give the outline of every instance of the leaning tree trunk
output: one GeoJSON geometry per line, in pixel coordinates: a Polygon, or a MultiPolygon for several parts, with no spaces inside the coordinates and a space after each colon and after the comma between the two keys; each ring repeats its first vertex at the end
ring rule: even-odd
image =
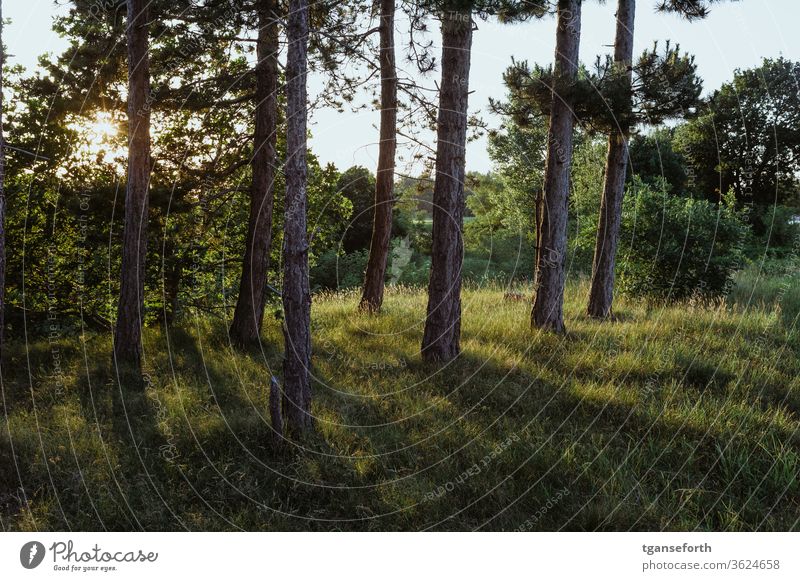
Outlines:
{"type": "Polygon", "coordinates": [[[472,33],[471,12],[448,12],[442,16],[442,76],[438,118],[436,172],[433,198],[432,259],[428,291],[428,301],[422,348],[423,357],[428,361],[449,361],[460,353],[461,304],[460,298],[463,251],[463,233],[465,154],[468,108],[468,87],[472,33]]]}
{"type": "Polygon", "coordinates": [[[310,376],[311,345],[310,340],[310,310],[311,302],[309,286],[307,220],[307,85],[308,0],[290,0],[287,32],[288,46],[286,71],[287,111],[287,144],[285,218],[284,231],[284,277],[283,292],[285,355],[283,366],[284,374],[284,416],[288,435],[297,437],[312,428],[310,376]]]}
{"type": "Polygon", "coordinates": [[[276,146],[279,36],[276,0],[261,0],[257,8],[259,29],[257,47],[254,152],[251,162],[252,174],[250,213],[239,293],[230,330],[231,341],[238,345],[247,345],[257,340],[261,329],[266,296],[266,279],[268,270],[272,228],[273,194],[277,157],[276,146]]]}
{"type": "Polygon", "coordinates": [[[576,80],[578,67],[581,17],[581,0],[559,0],[554,72],[554,83],[548,135],[548,147],[544,183],[543,206],[541,211],[535,279],[536,288],[532,311],[532,326],[560,333],[565,332],[563,317],[563,300],[565,281],[565,265],[567,241],[567,224],[570,172],[572,160],[574,117],[569,87],[576,80]]]}
{"type": "Polygon", "coordinates": [[[3,128],[3,75],[5,60],[5,54],[2,42],[2,32],[3,28],[2,13],[2,1],[0,0],[0,355],[2,354],[4,343],[4,329],[5,321],[4,317],[5,309],[5,272],[6,268],[5,247],[5,220],[6,210],[5,185],[5,146],[3,128]]]}
{"type": "Polygon", "coordinates": [[[148,48],[148,0],[127,0],[128,102],[129,144],[121,272],[121,285],[114,339],[114,351],[117,361],[139,367],[141,362],[142,348],[141,337],[144,306],[144,284],[147,241],[148,191],[150,175],[150,90],[148,48]]]}
{"type": "MultiPolygon", "coordinates": [[[[601,203],[588,307],[588,315],[598,318],[609,318],[612,314],[612,306],[615,277],[615,266],[620,227],[628,157],[628,140],[630,132],[629,116],[624,111],[620,116],[618,131],[609,135],[605,175],[605,181],[601,203]]],[[[631,89],[635,9],[635,0],[618,0],[614,62],[619,71],[623,71],[623,78],[628,91],[631,89]]],[[[632,105],[632,101],[626,104],[628,110],[632,105]]]]}
{"type": "Polygon", "coordinates": [[[381,110],[379,154],[376,181],[374,218],[369,258],[366,271],[364,287],[360,305],[361,309],[374,312],[380,311],[383,299],[385,275],[388,259],[392,225],[392,215],[396,142],[397,96],[397,81],[395,61],[394,26],[395,0],[381,0],[380,44],[381,94],[381,110]]]}

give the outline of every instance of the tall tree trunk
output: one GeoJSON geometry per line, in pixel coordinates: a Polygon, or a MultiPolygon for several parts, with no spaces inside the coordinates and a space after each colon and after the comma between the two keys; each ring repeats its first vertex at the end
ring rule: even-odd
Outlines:
{"type": "MultiPolygon", "coordinates": [[[[628,157],[628,140],[630,133],[628,116],[624,114],[620,118],[619,131],[609,135],[604,187],[601,203],[588,307],[588,315],[598,318],[606,318],[611,316],[615,276],[616,253],[618,244],[628,157]]],[[[624,79],[629,92],[631,87],[635,12],[635,0],[619,0],[616,17],[616,30],[614,62],[624,72],[624,79]]]]}
{"type": "Polygon", "coordinates": [[[246,345],[257,340],[261,329],[263,318],[266,295],[265,289],[271,242],[273,205],[274,197],[273,190],[276,171],[277,155],[276,151],[279,32],[276,0],[260,0],[257,7],[259,28],[257,48],[255,128],[250,207],[250,213],[239,293],[230,330],[231,341],[239,345],[246,345]]]}
{"type": "Polygon", "coordinates": [[[548,135],[548,147],[544,183],[543,206],[541,211],[535,279],[536,288],[531,317],[533,326],[559,333],[565,332],[563,317],[563,300],[565,281],[565,264],[567,240],[567,226],[570,173],[572,161],[574,118],[569,92],[558,93],[559,88],[566,88],[576,80],[578,67],[581,17],[581,0],[559,0],[558,9],[553,94],[548,135]]]}
{"type": "Polygon", "coordinates": [[[397,88],[394,40],[394,26],[395,0],[381,0],[380,44],[381,94],[380,136],[379,153],[376,180],[374,218],[369,258],[366,271],[364,287],[360,305],[360,309],[376,312],[380,310],[383,300],[385,275],[388,259],[392,225],[395,156],[396,148],[397,88]]]}
{"type": "Polygon", "coordinates": [[[288,436],[299,436],[312,428],[310,374],[311,345],[310,338],[310,310],[311,302],[309,286],[307,222],[307,85],[308,0],[290,0],[287,32],[288,44],[286,73],[287,85],[287,135],[286,188],[284,238],[284,281],[283,292],[285,355],[283,366],[284,374],[284,415],[288,436]]]}
{"type": "Polygon", "coordinates": [[[460,351],[461,302],[460,298],[463,251],[463,233],[465,154],[468,111],[468,88],[472,35],[471,12],[448,12],[442,15],[442,75],[438,118],[436,172],[433,200],[432,260],[428,291],[427,314],[422,345],[422,354],[426,361],[448,361],[456,357],[460,351]]]}
{"type": "Polygon", "coordinates": [[[4,345],[5,333],[5,275],[6,265],[5,242],[5,222],[6,210],[5,185],[5,146],[3,128],[3,77],[5,61],[5,53],[2,42],[3,21],[2,20],[2,0],[0,0],[0,355],[2,355],[4,345]]]}
{"type": "Polygon", "coordinates": [[[128,101],[129,143],[121,273],[121,285],[114,339],[114,351],[117,361],[137,367],[141,364],[142,347],[141,338],[144,309],[144,285],[147,242],[148,196],[150,172],[150,90],[148,44],[148,0],[127,0],[128,101]]]}

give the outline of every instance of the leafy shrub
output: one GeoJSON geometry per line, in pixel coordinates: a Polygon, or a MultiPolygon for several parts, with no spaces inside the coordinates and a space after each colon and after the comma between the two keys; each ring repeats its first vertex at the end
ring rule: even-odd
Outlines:
{"type": "Polygon", "coordinates": [[[362,285],[368,257],[368,250],[361,250],[340,255],[334,250],[329,250],[319,257],[316,264],[310,270],[310,282],[313,290],[334,290],[356,288],[362,285]]]}
{"type": "Polygon", "coordinates": [[[759,234],[749,251],[749,255],[755,258],[759,258],[765,254],[770,257],[779,259],[784,258],[791,254],[800,234],[800,225],[797,221],[797,217],[800,213],[798,209],[785,206],[775,205],[770,207],[756,206],[751,217],[753,228],[759,234]]]}
{"type": "Polygon", "coordinates": [[[497,280],[508,281],[512,279],[522,280],[530,278],[533,270],[534,242],[522,232],[515,232],[508,229],[502,229],[490,234],[475,236],[475,231],[471,232],[472,222],[467,227],[465,256],[462,268],[463,277],[468,280],[476,281],[497,280]]]}
{"type": "Polygon", "coordinates": [[[369,170],[360,166],[355,166],[342,173],[337,182],[337,190],[347,198],[352,204],[353,210],[341,241],[342,246],[347,253],[369,248],[371,235],[374,206],[375,179],[369,170]]]}
{"type": "Polygon", "coordinates": [[[657,189],[636,179],[625,200],[619,255],[620,261],[620,288],[625,294],[665,299],[681,299],[694,296],[707,298],[722,295],[727,288],[733,275],[742,265],[744,248],[748,242],[749,230],[741,215],[734,210],[732,199],[718,205],[705,200],[677,197],[666,194],[664,185],[657,189]]]}
{"type": "Polygon", "coordinates": [[[430,257],[415,254],[413,259],[401,267],[397,269],[397,276],[390,282],[410,286],[425,286],[428,284],[431,264],[430,257]]]}

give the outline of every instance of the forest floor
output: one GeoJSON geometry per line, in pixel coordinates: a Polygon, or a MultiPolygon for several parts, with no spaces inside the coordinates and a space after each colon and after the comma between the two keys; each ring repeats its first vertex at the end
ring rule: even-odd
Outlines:
{"type": "Polygon", "coordinates": [[[262,346],[247,353],[230,348],[223,322],[196,318],[166,332],[156,327],[146,332],[146,389],[138,392],[114,373],[108,335],[75,336],[9,346],[4,361],[0,426],[0,528],[4,530],[708,530],[800,530],[800,338],[788,332],[775,309],[684,303],[667,307],[618,299],[615,323],[593,321],[584,315],[586,283],[570,284],[566,307],[568,335],[561,337],[530,331],[528,301],[506,300],[500,287],[464,290],[462,356],[446,366],[425,365],[418,355],[426,300],[422,289],[389,289],[382,315],[356,314],[357,294],[316,295],[313,306],[315,435],[282,451],[273,448],[267,403],[269,368],[279,376],[283,342],[278,322],[268,314],[262,346]]]}

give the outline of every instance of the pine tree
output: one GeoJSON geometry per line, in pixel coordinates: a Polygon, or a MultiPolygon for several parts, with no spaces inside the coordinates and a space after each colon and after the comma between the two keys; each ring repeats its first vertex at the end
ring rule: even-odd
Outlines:
{"type": "Polygon", "coordinates": [[[239,293],[230,330],[231,340],[236,344],[245,345],[257,340],[262,324],[266,298],[265,290],[272,233],[272,218],[277,160],[276,146],[277,142],[278,105],[279,47],[278,4],[276,0],[259,0],[257,6],[258,38],[256,48],[255,132],[251,164],[252,172],[250,211],[239,293]]]}
{"type": "Polygon", "coordinates": [[[423,357],[429,361],[449,361],[460,353],[461,297],[461,270],[463,255],[463,233],[465,154],[467,128],[470,58],[473,24],[471,10],[447,11],[441,16],[442,43],[441,76],[438,122],[435,179],[433,198],[433,220],[431,270],[428,291],[428,301],[422,348],[423,357]]]}
{"type": "MultiPolygon", "coordinates": [[[[632,63],[634,3],[628,0],[619,0],[616,54],[604,62],[598,57],[594,74],[584,69],[580,74],[577,61],[568,77],[558,70],[563,64],[566,48],[572,48],[577,59],[577,44],[556,50],[556,62],[553,68],[534,67],[531,71],[525,62],[513,62],[503,77],[511,93],[508,103],[495,104],[495,110],[510,116],[522,126],[530,125],[532,117],[547,116],[551,119],[547,140],[547,156],[543,195],[536,201],[537,245],[534,284],[536,291],[532,316],[532,326],[561,333],[565,331],[563,315],[569,165],[571,160],[573,120],[580,120],[588,134],[601,132],[609,135],[606,176],[596,250],[591,313],[607,304],[613,291],[613,258],[616,248],[627,164],[627,138],[637,124],[657,124],[668,118],[683,114],[696,104],[701,89],[693,59],[668,43],[663,52],[659,52],[657,43],[632,63]]],[[[568,28],[579,29],[579,17],[572,6],[559,2],[559,35],[563,34],[561,20],[562,6],[568,28]]]]}
{"type": "Polygon", "coordinates": [[[284,275],[283,294],[285,355],[283,364],[284,378],[283,415],[288,436],[298,437],[312,428],[310,372],[311,352],[310,329],[310,306],[307,223],[307,53],[309,30],[307,0],[290,0],[287,33],[288,46],[286,72],[287,84],[287,130],[286,191],[284,233],[284,275]]]}
{"type": "MultiPolygon", "coordinates": [[[[633,56],[635,0],[618,0],[613,63],[611,67],[612,88],[617,98],[610,100],[616,119],[609,124],[608,150],[588,304],[588,315],[601,319],[611,318],[615,279],[616,255],[619,237],[628,158],[628,142],[635,123],[653,124],[667,117],[685,113],[698,99],[700,86],[686,57],[682,58],[677,51],[671,52],[668,45],[664,59],[659,59],[654,49],[652,53],[646,53],[634,67],[633,56]],[[633,102],[635,97],[645,97],[641,101],[644,105],[637,116],[633,102]],[[638,72],[639,87],[633,87],[634,69],[638,72]]],[[[671,0],[659,2],[658,10],[677,13],[690,20],[706,17],[708,0],[671,0]]]]}
{"type": "Polygon", "coordinates": [[[150,151],[150,82],[148,44],[149,17],[147,0],[127,0],[128,101],[129,142],[121,275],[121,286],[114,338],[114,352],[116,361],[137,367],[141,366],[142,346],[141,338],[144,310],[144,284],[146,251],[147,247],[148,195],[151,168],[150,151]]]}
{"type": "Polygon", "coordinates": [[[376,175],[375,202],[372,235],[363,291],[360,305],[361,309],[374,312],[379,311],[383,300],[385,275],[387,266],[391,234],[394,197],[394,173],[397,138],[397,74],[395,60],[394,33],[395,0],[380,0],[380,59],[381,93],[380,134],[378,162],[376,175]]]}
{"type": "Polygon", "coordinates": [[[0,357],[2,354],[4,345],[5,325],[5,275],[6,267],[5,244],[5,228],[6,208],[5,185],[5,145],[3,129],[3,78],[5,59],[5,50],[3,44],[2,34],[3,30],[2,9],[2,0],[0,0],[0,357]]]}
{"type": "MultiPolygon", "coordinates": [[[[601,201],[599,220],[593,264],[588,309],[589,316],[600,318],[608,317],[611,313],[615,272],[615,261],[622,214],[622,200],[624,192],[628,159],[628,142],[630,135],[630,116],[624,114],[619,117],[619,129],[609,134],[604,186],[601,201]]],[[[635,10],[635,0],[619,0],[616,15],[616,33],[614,47],[614,67],[622,82],[622,90],[632,95],[631,90],[635,10]]]]}
{"type": "Polygon", "coordinates": [[[441,21],[442,39],[441,77],[437,128],[437,144],[433,201],[432,248],[427,310],[421,351],[426,361],[450,361],[460,353],[461,301],[461,272],[463,256],[463,234],[465,159],[468,116],[469,77],[474,16],[497,15],[501,21],[519,20],[543,14],[542,4],[538,2],[513,2],[493,0],[478,2],[452,0],[435,4],[441,21]]]}
{"type": "Polygon", "coordinates": [[[566,332],[563,317],[563,297],[566,275],[565,271],[569,185],[575,115],[573,110],[575,99],[573,91],[562,90],[577,81],[582,0],[558,0],[555,59],[553,71],[554,87],[551,99],[544,187],[538,227],[538,245],[536,261],[536,287],[531,317],[532,326],[560,333],[566,332]]]}

